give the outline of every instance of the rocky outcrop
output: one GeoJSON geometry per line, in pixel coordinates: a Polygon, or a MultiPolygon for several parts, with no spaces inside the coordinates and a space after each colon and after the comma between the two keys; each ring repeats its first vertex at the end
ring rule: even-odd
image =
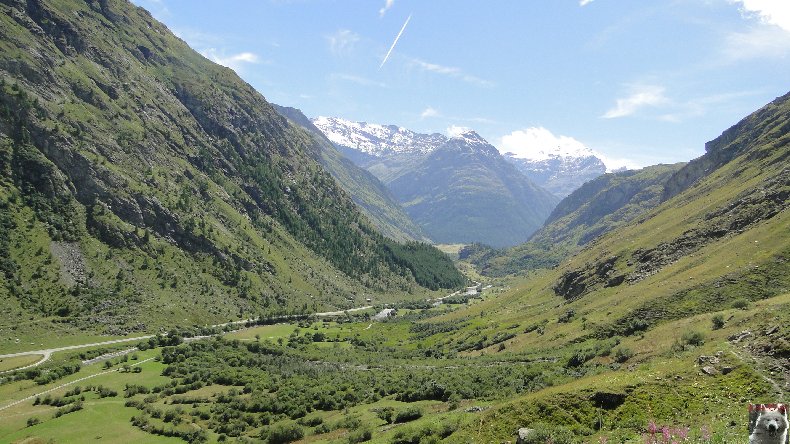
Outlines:
{"type": "Polygon", "coordinates": [[[617,286],[623,283],[625,276],[616,273],[617,256],[611,256],[592,264],[582,269],[567,271],[561,277],[553,287],[555,294],[564,298],[569,301],[574,300],[600,287],[612,287],[617,286]]]}
{"type": "Polygon", "coordinates": [[[681,193],[699,180],[747,151],[751,151],[751,158],[758,158],[769,155],[772,149],[785,145],[790,141],[790,110],[781,110],[786,102],[790,101],[790,93],[778,98],[723,132],[721,136],[705,144],[706,154],[690,162],[683,168],[673,175],[665,185],[662,200],[667,200],[681,193]],[[764,139],[774,139],[763,149],[758,149],[764,139]]]}
{"type": "Polygon", "coordinates": [[[635,270],[628,275],[627,280],[632,284],[656,273],[664,267],[675,262],[683,257],[700,249],[706,245],[724,237],[740,234],[753,225],[772,218],[790,206],[790,169],[784,169],[780,173],[757,186],[744,192],[736,199],[726,206],[707,213],[696,227],[688,230],[680,236],[668,242],[663,242],[653,248],[635,250],[632,254],[632,259],[635,264],[635,270]]]}

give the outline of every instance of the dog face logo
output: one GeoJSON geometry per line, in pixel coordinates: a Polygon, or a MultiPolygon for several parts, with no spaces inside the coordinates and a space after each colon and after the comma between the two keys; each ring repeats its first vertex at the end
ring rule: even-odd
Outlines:
{"type": "Polygon", "coordinates": [[[749,411],[750,416],[749,433],[749,444],[788,444],[788,427],[787,406],[784,404],[749,404],[749,411]]]}

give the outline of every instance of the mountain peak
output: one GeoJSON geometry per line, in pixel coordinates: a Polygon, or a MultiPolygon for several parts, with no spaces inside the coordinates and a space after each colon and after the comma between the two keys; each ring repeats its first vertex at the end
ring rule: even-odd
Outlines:
{"type": "Polygon", "coordinates": [[[500,155],[498,150],[486,140],[473,130],[467,130],[451,137],[443,147],[450,148],[457,150],[481,153],[487,155],[500,155]]]}
{"type": "Polygon", "coordinates": [[[395,154],[422,154],[430,152],[445,142],[446,138],[440,134],[421,134],[397,125],[385,125],[363,122],[357,122],[335,117],[320,116],[312,119],[312,123],[318,128],[336,145],[362,152],[375,157],[380,157],[395,154]]]}

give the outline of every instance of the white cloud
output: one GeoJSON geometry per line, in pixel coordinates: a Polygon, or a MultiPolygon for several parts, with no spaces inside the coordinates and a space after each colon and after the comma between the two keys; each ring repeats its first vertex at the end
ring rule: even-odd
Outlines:
{"type": "Polygon", "coordinates": [[[332,53],[336,55],[344,55],[353,51],[355,45],[360,39],[359,35],[348,29],[341,29],[326,37],[329,44],[329,48],[332,53]]]}
{"type": "Polygon", "coordinates": [[[441,115],[438,110],[437,110],[432,107],[428,106],[425,110],[424,109],[420,115],[422,119],[434,117],[438,117],[441,115]]]}
{"type": "Polygon", "coordinates": [[[514,157],[535,160],[547,160],[555,156],[571,156],[575,157],[596,156],[606,165],[608,171],[614,171],[622,168],[633,169],[640,167],[639,163],[631,159],[611,157],[590,148],[580,141],[570,136],[556,135],[544,127],[532,127],[522,130],[516,130],[500,138],[497,142],[497,148],[502,154],[511,153],[514,157]]]}
{"type": "Polygon", "coordinates": [[[223,66],[233,69],[235,71],[239,71],[244,64],[252,64],[259,63],[260,59],[257,55],[251,52],[244,52],[228,55],[227,56],[213,48],[202,51],[202,55],[212,61],[223,66]]]}
{"type": "Polygon", "coordinates": [[[591,150],[581,142],[569,136],[556,136],[550,131],[543,127],[531,127],[524,130],[517,130],[500,138],[497,148],[503,153],[512,153],[515,157],[539,160],[548,159],[554,155],[561,155],[566,156],[570,155],[579,156],[593,154],[591,150]]]}
{"type": "Polygon", "coordinates": [[[386,13],[394,4],[394,0],[386,0],[385,5],[379,10],[379,14],[382,18],[386,13]]]}
{"type": "Polygon", "coordinates": [[[790,3],[786,0],[728,0],[733,4],[741,4],[740,9],[742,14],[747,17],[756,17],[763,23],[774,25],[779,27],[790,33],[790,3]]]}
{"type": "Polygon", "coordinates": [[[579,6],[585,6],[593,2],[595,0],[580,0],[579,2],[579,6]]]}
{"type": "Polygon", "coordinates": [[[471,129],[467,127],[454,125],[447,127],[445,131],[448,137],[455,137],[465,133],[471,131],[471,129]]]}
{"type": "Polygon", "coordinates": [[[635,85],[630,88],[631,92],[627,97],[616,100],[616,105],[601,116],[603,118],[617,118],[632,115],[640,109],[646,107],[653,107],[665,104],[669,101],[664,94],[665,88],[654,85],[635,85]]]}
{"type": "Polygon", "coordinates": [[[340,80],[355,83],[359,85],[373,87],[387,88],[388,87],[385,83],[373,80],[363,77],[349,74],[339,73],[334,73],[330,75],[330,79],[335,80],[340,80]]]}
{"type": "Polygon", "coordinates": [[[767,57],[783,57],[790,54],[790,32],[777,27],[757,27],[745,32],[735,32],[731,33],[725,37],[723,49],[723,56],[726,62],[732,62],[756,58],[767,57]]]}
{"type": "Polygon", "coordinates": [[[617,157],[611,157],[596,151],[596,156],[603,162],[607,169],[607,172],[613,172],[623,170],[633,170],[640,169],[652,163],[651,161],[645,164],[639,162],[632,159],[629,159],[617,157]]]}
{"type": "Polygon", "coordinates": [[[440,65],[428,62],[418,59],[412,59],[411,63],[422,71],[434,73],[460,79],[468,83],[476,84],[476,85],[484,87],[493,87],[493,82],[471,75],[465,73],[460,68],[440,65]]]}
{"type": "Polygon", "coordinates": [[[700,97],[692,98],[682,102],[672,102],[667,113],[658,116],[658,120],[675,123],[682,122],[690,118],[703,116],[708,113],[711,108],[719,108],[740,98],[751,96],[761,93],[755,90],[737,92],[714,94],[700,97]]]}

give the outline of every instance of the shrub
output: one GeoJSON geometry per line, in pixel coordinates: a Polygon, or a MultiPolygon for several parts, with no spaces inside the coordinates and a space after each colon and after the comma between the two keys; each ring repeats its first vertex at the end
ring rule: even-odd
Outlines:
{"type": "Polygon", "coordinates": [[[304,417],[297,420],[297,423],[303,426],[311,427],[315,427],[323,423],[323,419],[319,416],[314,416],[310,417],[304,417]]]}
{"type": "Polygon", "coordinates": [[[418,407],[407,407],[396,414],[394,421],[396,423],[400,423],[412,421],[420,418],[423,414],[422,410],[418,407]]]}
{"type": "Polygon", "coordinates": [[[525,444],[543,444],[549,442],[556,444],[573,444],[574,435],[568,430],[561,427],[555,427],[539,424],[538,424],[532,427],[534,431],[522,441],[525,444]]]}
{"type": "Polygon", "coordinates": [[[304,431],[298,424],[291,422],[279,423],[261,432],[261,438],[270,444],[284,444],[299,440],[304,437],[304,431]]]}
{"type": "Polygon", "coordinates": [[[384,407],[376,410],[377,417],[382,420],[388,423],[393,423],[394,417],[394,407],[384,407]]]}
{"type": "Polygon", "coordinates": [[[372,436],[372,432],[369,428],[365,427],[351,432],[348,436],[348,443],[353,444],[367,441],[371,440],[372,436]]]}
{"type": "Polygon", "coordinates": [[[749,305],[749,301],[744,298],[740,298],[735,300],[732,302],[732,307],[738,309],[746,309],[749,305]]]}
{"type": "Polygon", "coordinates": [[[40,423],[40,419],[36,417],[31,417],[27,419],[27,427],[30,427],[36,425],[40,423]]]}
{"type": "Polygon", "coordinates": [[[578,367],[582,365],[586,362],[595,357],[596,355],[595,351],[591,350],[580,350],[570,357],[566,363],[566,367],[578,367]]]}
{"type": "Polygon", "coordinates": [[[712,329],[715,330],[721,329],[725,325],[725,321],[722,314],[716,314],[712,319],[712,329]]]}
{"type": "Polygon", "coordinates": [[[694,331],[690,331],[683,334],[681,338],[683,343],[688,345],[695,346],[700,346],[704,344],[704,335],[700,332],[694,331]]]}
{"type": "Polygon", "coordinates": [[[617,363],[623,363],[629,360],[634,354],[632,350],[626,347],[620,347],[615,350],[614,358],[617,363]]]}

